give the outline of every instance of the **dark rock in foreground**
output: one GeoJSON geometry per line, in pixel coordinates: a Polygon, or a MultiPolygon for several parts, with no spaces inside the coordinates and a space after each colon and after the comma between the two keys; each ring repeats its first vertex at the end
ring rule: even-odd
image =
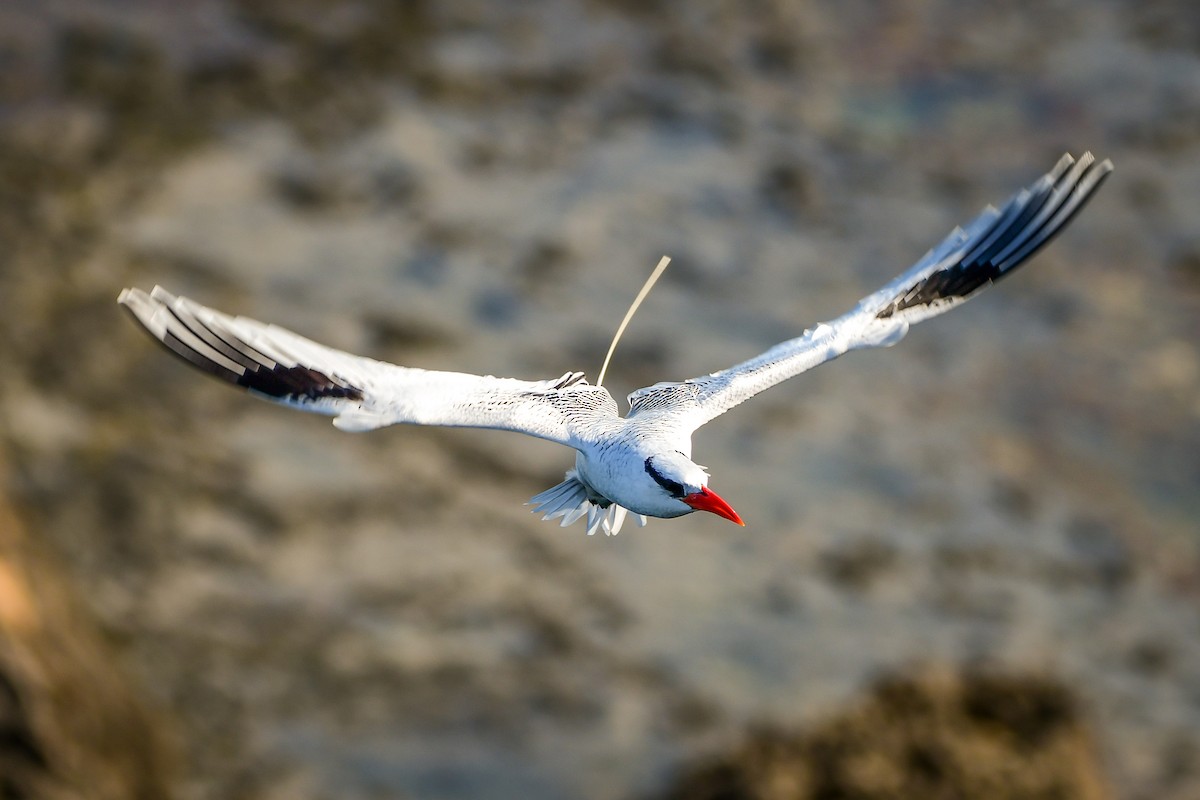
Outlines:
{"type": "Polygon", "coordinates": [[[1090,800],[1109,797],[1089,732],[1072,693],[1063,684],[1038,675],[936,672],[890,677],[878,682],[856,707],[802,731],[759,729],[730,752],[689,767],[660,797],[664,800],[784,800],[918,798],[971,798],[975,800],[1090,800]]]}

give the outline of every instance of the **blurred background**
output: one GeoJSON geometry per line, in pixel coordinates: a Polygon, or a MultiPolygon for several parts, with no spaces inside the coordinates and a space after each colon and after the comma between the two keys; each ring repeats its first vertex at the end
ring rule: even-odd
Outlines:
{"type": "Polygon", "coordinates": [[[1193,2],[910,3],[569,0],[516,3],[377,0],[10,0],[0,6],[0,435],[0,788],[18,798],[875,798],[916,797],[1192,798],[1200,795],[1200,21],[1193,2]],[[661,254],[675,260],[628,331],[606,382],[614,393],[723,368],[842,311],[906,267],[956,225],[1045,172],[1065,150],[1113,158],[1118,171],[1075,223],[1022,274],[956,312],[920,326],[896,349],[856,354],[775,389],[698,432],[694,451],[748,528],[704,514],[596,538],[537,521],[521,503],[560,480],[571,454],[553,445],[497,433],[399,428],[363,436],[236,394],[167,357],[114,304],[122,286],[160,284],[212,306],[274,322],[338,347],[407,365],[539,379],[579,368],[594,378],[615,325],[661,254]]]}

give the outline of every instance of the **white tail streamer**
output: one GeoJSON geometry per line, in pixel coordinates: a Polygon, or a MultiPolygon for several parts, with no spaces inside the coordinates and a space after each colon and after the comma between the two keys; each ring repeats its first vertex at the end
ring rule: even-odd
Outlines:
{"type": "Polygon", "coordinates": [[[609,363],[619,341],[628,324],[639,307],[652,288],[671,261],[669,256],[664,255],[644,284],[625,315],[616,332],[606,355],[597,380],[596,386],[602,386],[609,363]]]}

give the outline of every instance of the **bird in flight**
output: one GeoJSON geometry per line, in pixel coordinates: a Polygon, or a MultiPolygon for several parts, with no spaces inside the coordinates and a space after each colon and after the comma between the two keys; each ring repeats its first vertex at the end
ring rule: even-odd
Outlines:
{"type": "Polygon", "coordinates": [[[161,343],[192,365],[263,398],[299,409],[334,416],[334,425],[345,431],[365,431],[396,424],[486,428],[517,432],[564,444],[575,450],[575,465],[558,485],[532,498],[533,511],[567,526],[586,516],[588,533],[618,534],[628,513],[642,526],[648,517],[674,518],[700,510],[745,525],[735,510],[710,487],[706,470],[691,460],[691,434],[702,425],[770,387],[855,349],[890,346],[901,340],[911,325],[958,305],[1017,268],[1061,230],[1084,205],[1114,168],[1086,152],[1078,161],[1065,154],[1050,172],[1012,197],[1000,210],[989,206],[964,227],[955,230],[904,273],[844,314],[730,368],[679,382],[663,382],[631,392],[624,418],[607,389],[587,383],[582,372],[569,372],[556,379],[533,381],[403,367],[328,348],[280,327],[222,313],[156,287],[152,292],[126,288],[117,300],[161,343]]]}

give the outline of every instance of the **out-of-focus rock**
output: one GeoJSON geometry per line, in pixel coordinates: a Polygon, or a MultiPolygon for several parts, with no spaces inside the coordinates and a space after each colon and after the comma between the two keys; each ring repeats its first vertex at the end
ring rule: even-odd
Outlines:
{"type": "Polygon", "coordinates": [[[1060,682],[1038,675],[919,671],[914,674],[891,676],[876,683],[856,706],[794,733],[770,727],[755,731],[731,751],[698,763],[682,773],[659,800],[822,800],[829,798],[868,800],[967,798],[974,800],[1104,800],[1110,796],[1093,740],[1074,693],[1060,682]]]}
{"type": "Polygon", "coordinates": [[[31,538],[4,499],[0,497],[0,797],[16,800],[155,800],[172,796],[168,752],[161,718],[147,711],[132,681],[66,578],[40,543],[31,538]]]}

